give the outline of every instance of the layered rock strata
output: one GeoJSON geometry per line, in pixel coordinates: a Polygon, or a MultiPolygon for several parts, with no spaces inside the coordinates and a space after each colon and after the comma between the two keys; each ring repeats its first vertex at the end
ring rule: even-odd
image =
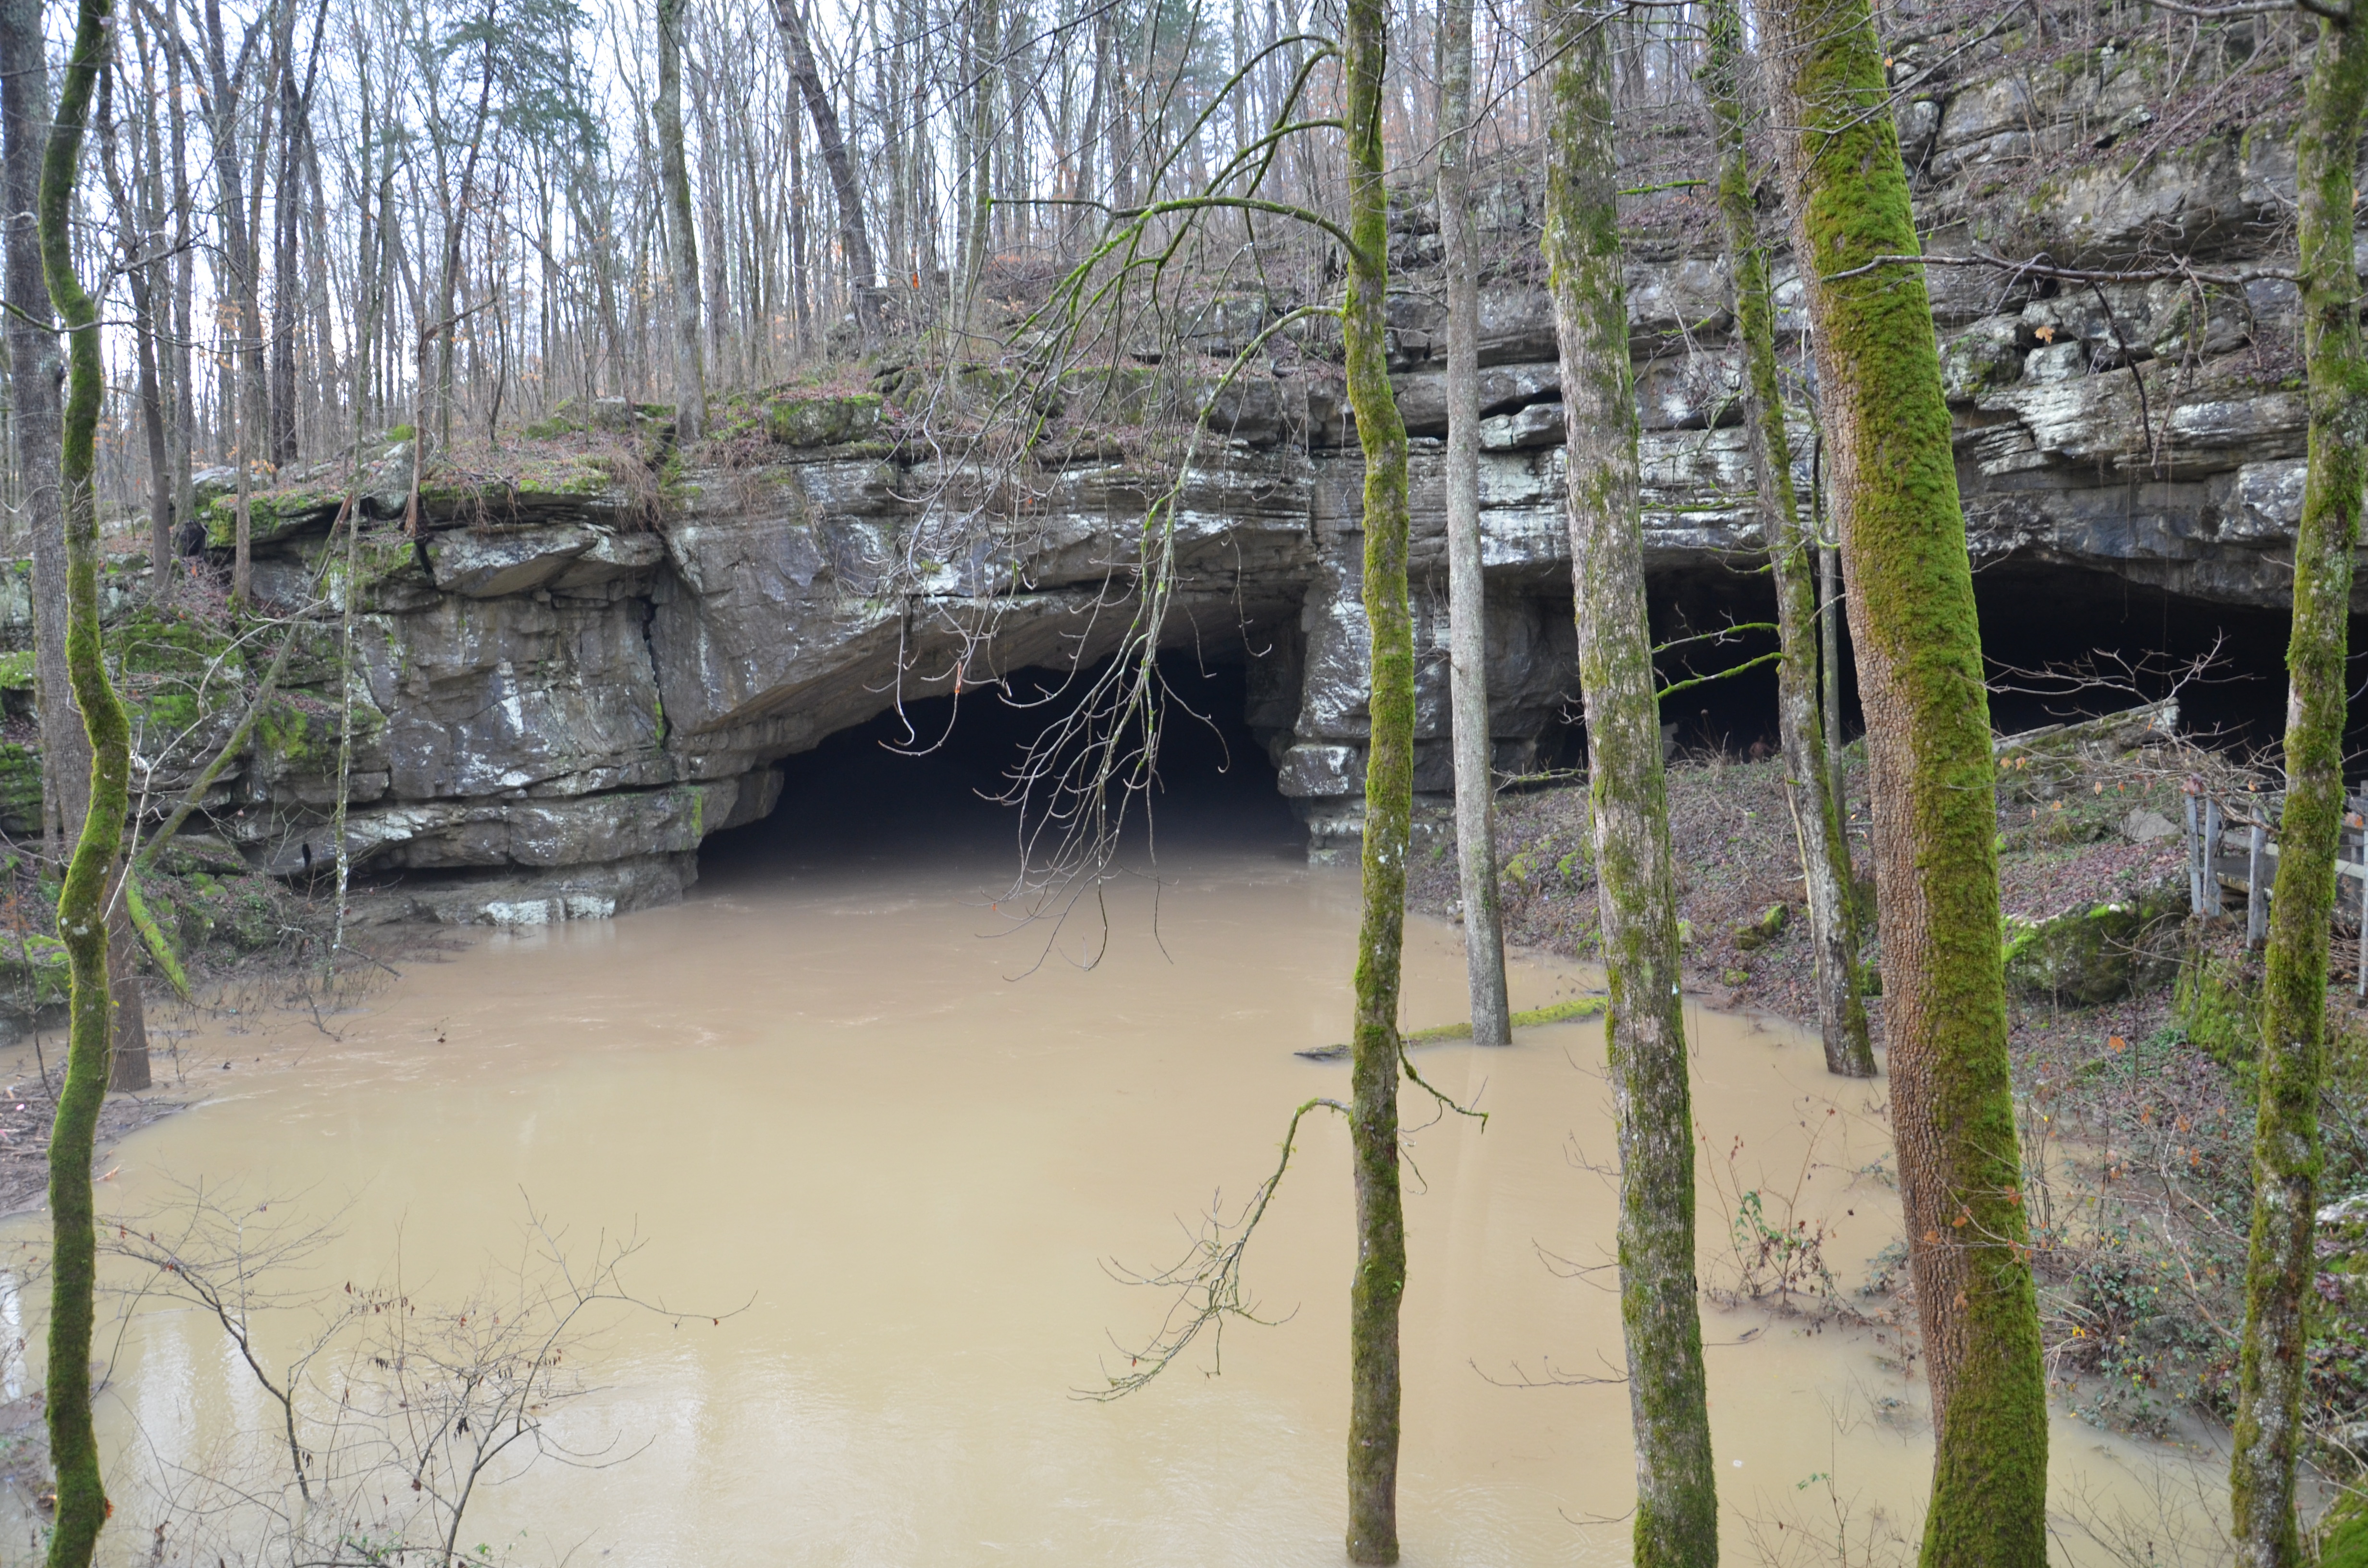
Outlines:
{"type": "MultiPolygon", "coordinates": [[[[358,608],[348,846],[390,911],[449,920],[531,924],[603,915],[680,895],[703,837],[770,811],[783,759],[893,706],[1029,666],[1099,658],[1119,643],[1161,467],[1121,455],[1087,457],[1033,474],[1024,526],[968,527],[963,476],[935,466],[871,398],[779,399],[734,466],[653,477],[563,454],[501,481],[424,494],[421,538],[403,536],[404,453],[391,453],[368,485],[361,568],[348,584],[329,530],[339,495],[299,487],[262,497],[255,523],[260,590],[299,603],[320,585],[358,608]]],[[[2293,358],[2294,290],[2273,278],[2225,288],[2180,278],[2079,285],[1973,266],[1930,269],[1975,563],[2100,573],[2209,606],[2279,607],[2301,489],[2305,410],[2293,358]]],[[[1251,665],[1248,715],[1322,857],[1355,842],[1367,721],[1357,449],[1342,396],[1315,357],[1262,367],[1222,398],[1168,514],[1175,567],[1164,640],[1251,665]]],[[[2226,131],[2122,167],[2078,167],[2004,213],[1981,197],[1990,172],[2140,114],[2154,86],[2143,51],[2096,51],[2078,70],[1969,72],[1953,86],[1916,60],[1960,58],[1912,37],[1902,44],[1900,122],[1943,254],[2012,241],[2085,266],[2170,256],[2221,268],[2270,254],[2294,197],[2288,137],[2226,131]]],[[[1484,293],[1482,485],[1498,763],[1517,771],[1575,710],[1562,417],[1551,315],[1541,289],[1504,277],[1484,293]]],[[[1628,294],[1643,425],[1648,568],[1659,577],[1754,571],[1758,559],[1723,267],[1690,246],[1681,194],[1642,201],[1628,294]]],[[[1419,643],[1417,790],[1449,789],[1441,474],[1443,315],[1425,276],[1436,228],[1417,200],[1400,210],[1392,245],[1408,281],[1391,301],[1396,388],[1415,443],[1415,562],[1419,643]]],[[[327,863],[339,696],[327,621],[312,636],[289,722],[263,738],[208,802],[215,827],[255,864],[299,877],[327,863]]],[[[1189,348],[1224,354],[1246,341],[1288,301],[1235,294],[1208,312],[1189,348]]],[[[1483,213],[1501,255],[1534,255],[1534,218],[1519,181],[1504,182],[1483,213]]],[[[1804,370],[1796,279],[1779,291],[1788,361],[1804,370]]],[[[220,722],[157,757],[160,799],[220,722]]],[[[0,583],[0,616],[22,636],[28,618],[21,575],[0,583]]]]}

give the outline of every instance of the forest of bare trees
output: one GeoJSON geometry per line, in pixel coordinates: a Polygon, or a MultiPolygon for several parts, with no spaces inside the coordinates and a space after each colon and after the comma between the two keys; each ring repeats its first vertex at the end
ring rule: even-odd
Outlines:
{"type": "MultiPolygon", "coordinates": [[[[1714,187],[1729,303],[1746,338],[1753,484],[1779,589],[1786,780],[1817,930],[1819,1024],[1839,1075],[1873,1076],[1845,809],[1826,740],[1839,701],[1822,557],[1844,572],[1872,770],[1884,1068],[1938,1449],[1923,1559],[1937,1568],[2038,1567],[2047,1557],[2047,1403],[1998,930],[1993,747],[1951,417],[1881,26],[1869,0],[1390,7],[1382,0],[82,0],[75,14],[0,5],[0,74],[6,78],[9,535],[32,558],[58,931],[72,956],[73,1037],[52,1150],[52,1562],[83,1568],[107,1519],[90,1422],[95,1230],[89,1162],[103,1081],[145,1062],[131,1009],[131,738],[102,653],[101,551],[148,554],[148,593],[227,564],[233,611],[250,612],[249,500],[302,474],[339,490],[347,562],[362,527],[357,493],[365,461],[409,442],[409,533],[420,528],[420,473],[497,466],[540,428],[661,430],[657,470],[704,440],[712,456],[754,393],[891,385],[925,403],[933,384],[971,401],[916,425],[962,472],[924,500],[985,514],[1005,502],[1064,376],[1188,352],[1186,323],[1257,282],[1248,346],[1195,363],[1187,429],[1260,353],[1337,360],[1365,462],[1360,524],[1369,732],[1349,1122],[1357,1194],[1346,1550],[1358,1562],[1397,1560],[1401,1299],[1408,1287],[1397,1096],[1418,1079],[1399,1034],[1407,865],[1414,851],[1415,652],[1406,429],[1392,386],[1394,203],[1433,202],[1455,334],[1452,437],[1469,459],[1476,278],[1542,281],[1553,301],[1586,750],[1622,1181],[1616,1237],[1626,1376],[1639,1458],[1639,1563],[1708,1568],[1717,1559],[1714,1456],[1695,1277],[1695,1142],[1660,703],[1648,610],[1622,203],[1641,194],[1714,187]],[[1526,179],[1540,192],[1538,244],[1478,255],[1467,203],[1526,179]],[[1783,403],[1814,382],[1819,494],[1797,495],[1783,403]],[[1769,253],[1789,245],[1798,271],[1798,358],[1780,367],[1769,253]],[[194,539],[200,484],[238,497],[235,540],[194,539]],[[1656,162],[1655,141],[1713,149],[1717,163],[1656,162]]],[[[2340,834],[2345,611],[2368,434],[2351,263],[2368,16],[2319,4],[2304,117],[2298,275],[2306,321],[2311,485],[2302,512],[2285,767],[2289,793],[2260,1059],[2258,1179],[2236,1439],[2236,1535],[2249,1564],[2302,1562],[2300,1390],[2327,1067],[2322,1002],[2340,834]]],[[[1144,788],[1161,712],[1142,696],[1159,642],[1161,505],[1126,569],[1150,617],[1022,782],[1046,783],[1073,830],[1068,868],[1090,879],[1106,795],[1144,788]]],[[[1235,1311],[1244,1233],[1168,1278],[1204,1305],[1137,1361],[1115,1392],[1145,1384],[1206,1324],[1235,1311]]],[[[1467,858],[1475,1030],[1506,1038],[1493,865],[1467,858]]],[[[1451,469],[1457,570],[1477,584],[1477,485],[1468,460],[1451,469]]],[[[1485,744],[1463,748],[1467,806],[1493,789],[1485,744]]],[[[2214,19],[2262,6],[2129,6],[2214,19]]]]}
{"type": "MultiPolygon", "coordinates": [[[[887,335],[899,339],[1036,292],[1090,245],[1101,214],[1190,191],[1269,124],[1305,50],[1272,47],[1318,24],[1284,4],[1024,6],[876,3],[806,15],[793,4],[585,7],[562,0],[471,6],[271,5],[251,12],[167,0],[121,6],[95,101],[90,174],[80,188],[74,245],[105,305],[108,389],[98,444],[101,494],[108,518],[189,513],[189,472],[247,459],[258,480],[350,450],[355,433],[419,423],[439,442],[492,440],[570,402],[675,403],[677,360],[695,354],[718,392],[766,388],[887,335]],[[681,123],[681,200],[668,196],[667,101],[681,123]]],[[[1525,143],[1535,87],[1513,16],[1483,16],[1478,155],[1525,143]]],[[[1394,43],[1384,109],[1394,162],[1419,162],[1438,133],[1425,16],[1394,43]]],[[[1281,143],[1268,190],[1338,210],[1338,152],[1294,138],[1281,143]]],[[[1637,94],[1690,90],[1677,46],[1640,45],[1631,72],[1637,94]]]]}

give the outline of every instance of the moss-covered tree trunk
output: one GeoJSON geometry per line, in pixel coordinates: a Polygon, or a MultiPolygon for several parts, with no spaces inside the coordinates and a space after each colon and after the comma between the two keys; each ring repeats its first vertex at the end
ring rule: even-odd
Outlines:
{"type": "Polygon", "coordinates": [[[1820,1030],[1828,1071],[1847,1076],[1872,1077],[1876,1073],[1859,971],[1860,933],[1844,821],[1833,786],[1818,697],[1819,648],[1815,551],[1798,507],[1778,372],[1769,256],[1759,239],[1748,144],[1743,26],[1738,0],[1712,0],[1706,14],[1708,51],[1706,79],[1719,152],[1718,195],[1739,341],[1744,352],[1746,415],[1759,512],[1777,597],[1781,657],[1778,668],[1780,733],[1788,799],[1799,846],[1816,979],[1820,1030]]]}
{"type": "MultiPolygon", "coordinates": [[[[33,556],[36,685],[40,724],[45,850],[53,860],[63,860],[81,828],[88,795],[89,742],[74,700],[67,654],[68,556],[63,494],[54,478],[61,471],[60,357],[58,335],[39,324],[51,311],[38,218],[40,170],[51,125],[47,55],[39,4],[8,0],[0,6],[0,164],[10,213],[6,266],[6,297],[20,307],[6,321],[18,463],[27,482],[26,516],[33,556]]],[[[133,1091],[150,1086],[151,1072],[141,996],[135,982],[117,988],[108,1087],[133,1091]]],[[[119,973],[131,974],[137,942],[120,903],[111,919],[110,938],[119,973]]],[[[160,556],[155,574],[164,577],[168,564],[160,556]]]]}
{"type": "Polygon", "coordinates": [[[1438,202],[1446,267],[1448,318],[1446,379],[1449,410],[1445,497],[1451,629],[1451,696],[1456,832],[1473,1039],[1482,1046],[1511,1043],[1495,842],[1486,654],[1486,602],[1478,490],[1478,267],[1470,214],[1473,0],[1444,0],[1440,13],[1438,202]]]}
{"type": "Polygon", "coordinates": [[[1394,1563],[1399,1556],[1395,1501],[1401,1384],[1398,1324],[1406,1262],[1398,1157],[1399,1012],[1406,883],[1411,836],[1415,665],[1407,572],[1410,517],[1406,436],[1388,375],[1386,354],[1387,220],[1383,131],[1386,24],[1383,0],[1347,0],[1345,46],[1349,233],[1353,244],[1343,317],[1347,386],[1364,456],[1362,597],[1371,639],[1371,716],[1361,858],[1362,906],[1355,978],[1351,1121],[1359,1255],[1351,1291],[1351,1405],[1348,1453],[1349,1504],[1348,1556],[1360,1563],[1394,1563]]]}
{"type": "Polygon", "coordinates": [[[49,1194],[52,1222],[52,1294],[47,1346],[46,1413],[57,1480],[57,1506],[48,1560],[51,1568],[87,1568],[108,1512],[91,1413],[90,1356],[94,1319],[96,1234],[91,1163],[110,1057],[108,905],[128,804],[129,727],[102,661],[97,585],[100,552],[94,483],[96,434],[105,388],[97,306],[74,273],[70,231],[79,156],[93,91],[106,53],[108,0],[81,0],[74,42],[41,172],[38,210],[44,272],[50,294],[68,331],[69,373],[60,471],[67,549],[68,665],[92,752],[89,799],[60,900],[59,927],[69,954],[72,982],[70,1047],[51,1135],[49,1194]]]}
{"type": "Polygon", "coordinates": [[[665,191],[666,224],[673,309],[677,439],[685,444],[703,435],[706,404],[700,278],[692,195],[686,157],[681,107],[680,38],[688,0],[658,0],[655,111],[665,191]]]}
{"type": "Polygon", "coordinates": [[[1717,1560],[1717,1506],[1699,1318],[1694,1242],[1694,1154],[1682,1014],[1680,956],[1655,675],[1645,596],[1635,406],[1619,233],[1610,45],[1601,12],[1563,0],[1549,11],[1550,35],[1562,52],[1551,77],[1543,243],[1555,315],[1567,432],[1568,507],[1592,822],[1609,998],[1606,1035],[1622,1162],[1617,1246],[1638,1487],[1634,1560],[1642,1568],[1704,1568],[1717,1560]]]}
{"type": "Polygon", "coordinates": [[[1935,1476],[1922,1552],[1927,1565],[2039,1568],[2045,1552],[2046,1407],[2009,1071],[1995,846],[1994,773],[1979,633],[1928,292],[1918,267],[1889,264],[1845,277],[1877,257],[1919,250],[1869,0],[1762,0],[1767,51],[1794,203],[1795,247],[1806,284],[1870,754],[1891,1099],[1909,1247],[1937,1428],[1935,1476]]]}
{"type": "Polygon", "coordinates": [[[2302,285],[2309,416],[2305,488],[2295,544],[2284,762],[2287,786],[2271,903],[2260,1032],[2256,1176],[2231,1483],[2238,1561],[2248,1568],[2283,1568],[2301,1562],[2294,1495],[2321,1157],[2317,1104],[2325,1078],[2327,974],[2342,811],[2348,616],[2368,457],[2368,356],[2363,350],[2353,256],[2354,163],[2368,99],[2368,17],[2322,23],[2296,143],[2302,285]]]}

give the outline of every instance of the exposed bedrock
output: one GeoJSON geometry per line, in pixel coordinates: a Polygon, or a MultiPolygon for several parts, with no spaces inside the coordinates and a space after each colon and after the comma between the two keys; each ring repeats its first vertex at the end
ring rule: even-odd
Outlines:
{"type": "MultiPolygon", "coordinates": [[[[400,539],[394,469],[373,487],[360,574],[349,846],[384,911],[459,921],[544,922],[606,915],[680,895],[703,836],[772,810],[781,760],[908,699],[980,688],[1008,671],[1103,658],[1140,608],[1133,589],[1154,474],[1125,460],[1095,460],[1032,476],[1042,492],[1024,526],[978,539],[959,521],[961,478],[911,460],[882,435],[876,398],[776,403],[763,461],[684,474],[650,507],[591,467],[522,474],[514,486],[427,497],[427,538],[400,539]]],[[[1931,269],[1975,563],[2014,578],[2151,590],[2185,618],[2272,611],[2285,601],[2305,445],[2290,285],[2214,291],[2175,282],[2062,288],[1974,268],[1931,269]]],[[[1161,641],[1249,664],[1249,721],[1323,856],[1355,841],[1367,722],[1358,454],[1335,382],[1264,371],[1227,393],[1172,511],[1174,581],[1161,641]]],[[[2217,137],[2113,179],[2074,172],[2003,220],[1968,197],[1989,158],[2023,155],[2067,125],[2109,119],[2118,79],[2102,64],[2095,78],[1926,88],[1899,108],[1941,251],[1962,251],[1999,230],[2092,263],[2168,247],[2211,263],[2256,254],[2293,198],[2285,133],[2217,137]]],[[[1551,315],[1542,290],[1515,280],[1485,294],[1483,494],[1497,760],[1520,770],[1576,711],[1560,404],[1551,315]]],[[[1658,235],[1646,210],[1628,289],[1644,436],[1648,569],[1664,584],[1748,575],[1759,566],[1722,266],[1658,235]]],[[[1437,802],[1448,789],[1439,300],[1420,276],[1436,239],[1417,203],[1401,210],[1392,248],[1412,271],[1391,305],[1399,398],[1414,437],[1419,790],[1437,802]]],[[[297,719],[265,736],[209,803],[215,829],[260,866],[299,876],[329,858],[338,699],[331,624],[295,672],[297,719]]],[[[256,518],[259,585],[288,599],[322,567],[335,494],[273,494],[256,518]]],[[[1219,353],[1255,332],[1276,304],[1233,299],[1195,347],[1219,353]]],[[[1512,185],[1487,210],[1506,253],[1534,249],[1533,213],[1512,185]]],[[[24,582],[9,578],[0,611],[23,629],[24,582]]],[[[1797,282],[1783,290],[1784,330],[1798,334],[1797,282]]],[[[1812,444],[1804,420],[1797,447],[1805,483],[1812,444]]]]}

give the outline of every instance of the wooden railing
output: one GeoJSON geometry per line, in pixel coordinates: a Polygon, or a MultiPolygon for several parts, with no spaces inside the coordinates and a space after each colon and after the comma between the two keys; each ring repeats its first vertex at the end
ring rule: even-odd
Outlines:
{"type": "MultiPolygon", "coordinates": [[[[2264,942],[2278,853],[2275,838],[2283,795],[2248,794],[2227,801],[2191,787],[2184,806],[2192,910],[2208,919],[2226,915],[2229,893],[2243,895],[2247,948],[2257,949],[2264,942]]],[[[2363,817],[2368,817],[2368,796],[2350,801],[2338,851],[2338,900],[2353,897],[2360,919],[2357,991],[2368,997],[2368,832],[2363,832],[2363,817]],[[2356,892],[2344,887],[2346,877],[2357,882],[2356,892]]]]}

